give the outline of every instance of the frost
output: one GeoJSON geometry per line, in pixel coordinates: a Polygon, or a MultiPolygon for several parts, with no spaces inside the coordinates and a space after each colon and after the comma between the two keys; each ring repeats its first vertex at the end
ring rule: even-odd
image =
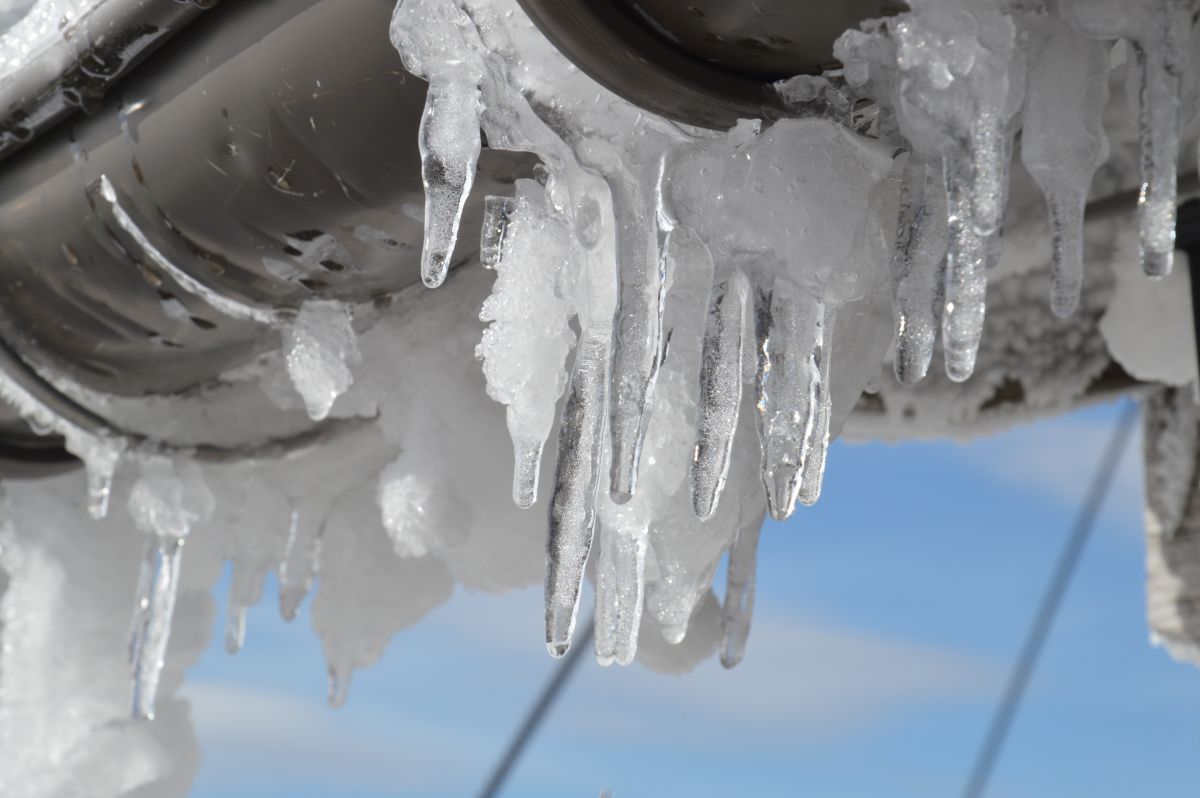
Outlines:
{"type": "Polygon", "coordinates": [[[296,318],[282,331],[288,372],[294,386],[303,399],[310,418],[320,421],[328,415],[336,399],[349,388],[353,380],[349,366],[361,359],[352,322],[352,317],[347,307],[337,302],[311,300],[302,305],[296,318]]]}
{"type": "MultiPolygon", "coordinates": [[[[1099,256],[1134,261],[1133,240],[1087,230],[1083,213],[1094,176],[1109,191],[1121,178],[1104,170],[1111,39],[1125,39],[1135,57],[1130,79],[1141,139],[1140,259],[1158,277],[1170,269],[1179,133],[1195,110],[1192,4],[1176,1],[913,0],[910,10],[845,33],[835,47],[845,69],[774,83],[777,114],[720,131],[694,129],[634,108],[573,67],[533,26],[515,0],[401,0],[389,32],[407,67],[430,83],[417,141],[427,199],[400,211],[424,222],[422,279],[438,293],[401,292],[376,309],[315,300],[288,309],[256,305],[188,267],[187,254],[105,176],[89,188],[114,235],[179,295],[160,298],[168,321],[185,323],[194,304],[280,334],[281,348],[192,397],[88,397],[97,417],[69,415],[12,375],[0,375],[0,392],[37,431],[58,433],[87,464],[87,486],[71,485],[97,519],[120,497],[145,541],[142,555],[122,547],[124,565],[141,564],[130,643],[136,715],[155,714],[179,585],[215,580],[213,562],[233,561],[224,643],[233,652],[247,642],[246,614],[274,570],[284,618],[293,618],[316,585],[308,612],[324,646],[331,703],[345,702],[354,670],[376,661],[392,636],[447,597],[454,584],[495,592],[545,579],[545,645],[558,657],[570,646],[590,559],[596,587],[596,659],[605,664],[641,660],[676,670],[718,650],[727,667],[744,657],[751,623],[759,530],[766,513],[782,520],[820,496],[829,445],[870,384],[859,427],[877,434],[974,423],[1012,382],[1029,408],[1058,407],[1085,394],[1115,357],[1131,374],[1183,386],[1196,377],[1190,332],[1185,273],[1147,284],[1139,275],[1091,268],[1099,256]],[[508,197],[486,197],[479,259],[450,278],[464,209],[484,140],[489,147],[534,153],[543,166],[508,197]],[[1016,273],[1000,256],[1028,243],[1004,237],[1009,213],[1048,217],[1053,278],[1016,273]],[[1008,202],[1009,168],[1018,137],[1022,161],[1047,203],[1008,202]],[[249,439],[265,448],[242,463],[198,463],[220,446],[249,439]],[[724,555],[730,557],[723,607],[711,587],[724,555]],[[229,395],[255,409],[243,417],[218,402],[229,395]],[[523,510],[541,502],[549,517],[544,530],[523,510]],[[547,441],[556,454],[552,478],[540,475],[547,441]],[[894,337],[890,379],[878,374],[894,337]]],[[[3,598],[5,614],[51,602],[62,569],[86,571],[65,545],[49,555],[26,543],[36,512],[22,510],[0,536],[4,569],[30,569],[3,598]]],[[[261,261],[270,275],[289,282],[323,259],[350,260],[336,235],[312,230],[286,236],[297,257],[261,261]]],[[[1186,479],[1156,473],[1154,511],[1165,526],[1185,517],[1186,479]]],[[[403,248],[388,232],[360,223],[342,231],[381,254],[403,248]]],[[[18,502],[48,514],[58,494],[14,487],[18,502]]],[[[58,631],[28,643],[46,653],[58,631]]],[[[1162,435],[1158,453],[1181,459],[1162,435]]]]}
{"type": "MultiPolygon", "coordinates": [[[[514,448],[514,501],[521,507],[530,507],[536,497],[542,449],[553,424],[557,402],[568,382],[564,363],[574,338],[568,324],[572,308],[561,296],[565,271],[571,259],[569,231],[560,217],[547,209],[544,188],[532,180],[518,181],[516,201],[503,211],[503,222],[493,214],[491,226],[503,225],[503,232],[495,231],[498,253],[491,265],[497,272],[497,280],[479,315],[483,321],[490,322],[477,349],[488,383],[489,396],[507,406],[507,421],[514,448]]],[[[492,209],[504,206],[495,202],[492,209]]]]}
{"type": "Polygon", "coordinates": [[[1182,387],[1197,379],[1197,358],[1191,292],[1191,275],[1188,269],[1180,268],[1157,281],[1146,280],[1139,274],[1118,271],[1115,292],[1100,322],[1099,330],[1112,356],[1131,375],[1140,380],[1182,387]]]}
{"type": "MultiPolygon", "coordinates": [[[[731,544],[739,529],[736,517],[714,522],[727,489],[740,419],[751,412],[757,423],[762,491],[772,516],[782,519],[819,497],[829,441],[842,423],[833,406],[852,401],[872,373],[867,361],[883,342],[877,299],[890,284],[896,337],[895,376],[908,385],[926,377],[940,330],[945,374],[959,383],[973,374],[985,324],[988,271],[1000,261],[1014,139],[1023,127],[1022,158],[1046,195],[1053,236],[1052,309],[1065,316],[1077,305],[1083,277],[1082,216],[1090,179],[1108,151],[1100,117],[1107,97],[1108,52],[1072,4],[1009,3],[1004,0],[916,0],[910,10],[845,33],[834,49],[846,67],[840,75],[797,77],[774,84],[784,118],[743,121],[726,132],[690,129],[645,113],[598,87],[554,51],[510,0],[401,0],[393,18],[392,39],[408,67],[431,83],[420,140],[426,172],[425,283],[439,284],[452,249],[482,126],[490,147],[529,151],[542,158],[542,178],[520,183],[515,197],[486,199],[480,260],[498,276],[482,317],[491,323],[479,347],[491,396],[506,405],[514,453],[513,499],[521,508],[532,504],[552,406],[564,394],[547,544],[546,601],[547,642],[553,654],[565,652],[575,622],[580,584],[600,515],[598,646],[603,660],[627,660],[638,598],[657,603],[645,571],[664,565],[654,541],[674,524],[675,476],[647,478],[645,463],[669,351],[679,345],[665,322],[673,288],[668,253],[673,237],[691,238],[694,256],[711,263],[707,321],[691,387],[665,408],[678,419],[694,408],[694,444],[686,460],[691,514],[713,526],[718,549],[731,544]],[[579,330],[573,366],[564,372],[572,319],[579,330]],[[753,411],[741,409],[745,383],[754,382],[753,411]],[[877,108],[873,123],[856,115],[863,99],[877,108]],[[637,500],[644,490],[661,505],[650,509],[637,500]],[[890,267],[885,244],[894,222],[890,267]]],[[[1167,1],[1140,13],[1138,24],[1161,33],[1167,1]]],[[[384,503],[419,506],[411,476],[384,503]]],[[[691,600],[674,601],[659,619],[670,631],[681,625],[673,613],[691,600]]],[[[1120,33],[1149,43],[1150,32],[1120,33]]],[[[1162,37],[1166,51],[1183,34],[1162,37]]]]}

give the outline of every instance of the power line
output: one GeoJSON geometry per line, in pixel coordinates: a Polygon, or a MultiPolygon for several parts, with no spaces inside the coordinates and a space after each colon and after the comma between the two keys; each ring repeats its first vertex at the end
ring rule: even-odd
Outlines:
{"type": "Polygon", "coordinates": [[[507,747],[505,753],[494,769],[488,781],[479,794],[480,798],[495,798],[500,792],[508,776],[517,763],[529,741],[533,737],[541,723],[586,652],[591,650],[594,631],[593,619],[589,618],[580,633],[576,635],[572,645],[566,656],[557,667],[507,747]]]}
{"type": "Polygon", "coordinates": [[[962,794],[964,798],[982,798],[993,770],[1064,596],[1072,578],[1131,436],[1138,409],[1136,403],[1128,402],[1117,421],[1069,536],[1066,541],[1042,598],[1017,660],[1009,677],[1005,691],[977,756],[968,782],[962,794]]]}

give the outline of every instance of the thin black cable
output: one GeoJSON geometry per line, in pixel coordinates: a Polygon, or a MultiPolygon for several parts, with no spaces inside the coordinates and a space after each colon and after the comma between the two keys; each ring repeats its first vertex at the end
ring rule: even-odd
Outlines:
{"type": "Polygon", "coordinates": [[[591,650],[594,631],[593,619],[589,618],[575,638],[569,651],[554,672],[507,747],[502,759],[498,762],[486,784],[479,794],[480,798],[495,798],[500,792],[509,774],[513,770],[524,750],[579,663],[584,659],[585,653],[591,650]]]}
{"type": "Polygon", "coordinates": [[[1131,436],[1138,409],[1136,403],[1129,401],[1118,419],[1072,530],[1063,548],[1008,681],[1005,691],[978,754],[968,782],[962,794],[964,798],[982,798],[993,770],[1064,596],[1069,585],[1131,436]]]}

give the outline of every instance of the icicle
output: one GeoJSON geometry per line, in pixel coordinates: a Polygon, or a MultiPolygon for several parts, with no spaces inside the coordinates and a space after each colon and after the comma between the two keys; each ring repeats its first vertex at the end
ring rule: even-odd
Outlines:
{"type": "Polygon", "coordinates": [[[462,215],[474,178],[481,148],[480,123],[483,105],[480,85],[484,70],[481,58],[474,50],[478,37],[471,20],[459,5],[449,0],[400,0],[394,10],[389,37],[409,70],[430,81],[418,135],[418,143],[422,164],[422,180],[425,188],[424,231],[421,272],[425,285],[431,288],[442,285],[448,272],[462,215]]]}
{"type": "Polygon", "coordinates": [[[1175,237],[1176,195],[1176,169],[1178,146],[1180,74],[1172,72],[1164,62],[1163,54],[1155,48],[1147,50],[1135,45],[1136,64],[1135,73],[1141,152],[1142,184],[1138,199],[1138,211],[1140,223],[1140,249],[1143,269],[1149,276],[1165,276],[1172,268],[1175,237]]]}
{"type": "MultiPolygon", "coordinates": [[[[67,427],[63,429],[66,449],[82,460],[85,466],[87,487],[87,505],[90,516],[95,519],[101,519],[107,516],[113,480],[117,469],[128,445],[125,439],[86,433],[74,427],[67,427]]],[[[56,424],[51,427],[62,427],[56,424]]]]}
{"type": "Polygon", "coordinates": [[[612,463],[610,477],[610,495],[617,504],[629,501],[636,489],[638,466],[648,418],[648,410],[659,366],[666,282],[665,264],[658,247],[657,215],[646,201],[644,188],[625,167],[618,175],[609,177],[616,227],[619,291],[619,302],[613,322],[613,362],[610,393],[612,463]]]}
{"type": "Polygon", "coordinates": [[[58,413],[56,409],[46,404],[5,371],[0,368],[0,400],[10,405],[37,435],[57,433],[63,436],[65,448],[83,462],[86,470],[87,504],[89,515],[95,519],[107,517],[113,481],[116,471],[129,445],[128,439],[102,429],[80,427],[58,413]]]}
{"type": "Polygon", "coordinates": [[[345,705],[347,700],[354,668],[330,664],[328,668],[328,682],[327,699],[330,707],[337,709],[345,705]]]}
{"type": "Polygon", "coordinates": [[[242,649],[245,639],[247,607],[231,603],[227,606],[226,623],[224,637],[224,646],[228,654],[235,654],[242,649]]]}
{"type": "Polygon", "coordinates": [[[1138,201],[1142,266],[1147,275],[1163,276],[1170,272],[1173,263],[1176,203],[1176,176],[1180,129],[1188,120],[1181,118],[1181,93],[1185,73],[1191,61],[1193,3],[1189,0],[1145,0],[1141,2],[1103,3],[1063,0],[1061,9],[1065,19],[1088,36],[1105,39],[1124,37],[1128,40],[1134,56],[1129,82],[1130,98],[1137,112],[1140,141],[1141,188],[1138,201]]]}
{"type": "Polygon", "coordinates": [[[500,250],[492,265],[497,274],[493,289],[480,311],[480,319],[489,323],[475,352],[482,361],[489,397],[507,406],[506,422],[514,448],[513,498],[518,507],[529,508],[536,500],[543,447],[553,425],[556,406],[567,384],[565,361],[574,336],[570,328],[571,305],[559,294],[564,272],[571,260],[568,224],[546,204],[546,188],[534,180],[518,180],[512,207],[504,212],[503,231],[498,235],[500,250]]]}
{"type": "Polygon", "coordinates": [[[483,268],[494,269],[500,261],[506,233],[516,208],[516,198],[497,196],[488,196],[484,198],[483,222],[481,228],[480,261],[483,268]]]}
{"type": "Polygon", "coordinates": [[[645,584],[644,570],[647,547],[647,529],[643,526],[630,528],[604,523],[599,530],[599,554],[596,571],[595,653],[599,664],[606,666],[615,662],[622,665],[629,665],[636,655],[638,634],[642,615],[645,584]]]}
{"type": "Polygon", "coordinates": [[[231,654],[240,652],[245,640],[247,608],[259,600],[261,594],[263,573],[258,566],[252,567],[235,559],[232,566],[232,578],[228,597],[224,640],[226,651],[231,654]]]}
{"type": "Polygon", "coordinates": [[[550,507],[545,588],[546,642],[551,656],[560,657],[568,650],[574,629],[584,568],[591,548],[595,519],[595,507],[601,462],[608,380],[609,342],[607,334],[588,331],[581,337],[576,353],[576,361],[563,411],[560,432],[555,488],[550,507]]]}
{"type": "Polygon", "coordinates": [[[155,714],[155,700],[169,638],[178,585],[181,554],[184,542],[182,538],[153,538],[149,546],[142,567],[136,604],[134,625],[130,641],[130,662],[133,674],[132,713],[135,719],[153,719],[155,714]]]}
{"type": "Polygon", "coordinates": [[[707,520],[716,508],[727,477],[731,451],[740,403],[744,321],[749,289],[747,278],[736,268],[715,283],[712,290],[701,365],[697,414],[696,441],[693,453],[690,475],[693,509],[697,517],[707,520]]]}
{"type": "Polygon", "coordinates": [[[293,620],[310,587],[319,567],[323,522],[310,507],[303,507],[293,511],[283,558],[278,570],[281,616],[287,621],[293,620]]]}
{"type": "Polygon", "coordinates": [[[421,272],[425,285],[431,288],[441,286],[448,272],[464,207],[472,186],[481,148],[480,119],[482,102],[478,85],[457,76],[449,80],[432,75],[418,137],[425,197],[425,220],[421,272]]]}
{"type": "MultiPolygon", "coordinates": [[[[759,490],[759,453],[756,445],[755,420],[752,413],[740,413],[727,480],[726,494],[709,520],[698,524],[690,511],[690,497],[686,489],[676,490],[669,500],[658,504],[649,528],[649,542],[652,559],[648,556],[645,610],[659,623],[663,639],[674,646],[690,635],[689,622],[694,619],[698,603],[711,593],[712,582],[721,557],[738,529],[752,517],[762,519],[763,501],[759,490]]],[[[715,630],[720,613],[714,598],[714,612],[708,638],[715,645],[719,637],[715,630]]],[[[687,455],[686,442],[680,449],[687,455]]]]}
{"type": "Polygon", "coordinates": [[[802,504],[810,506],[816,503],[821,492],[828,448],[830,440],[831,390],[830,374],[833,319],[824,302],[817,300],[814,310],[815,318],[813,344],[807,368],[812,375],[810,384],[812,424],[806,435],[807,451],[803,461],[799,499],[802,504]]]}
{"type": "Polygon", "coordinates": [[[756,562],[758,542],[763,519],[761,517],[739,529],[729,553],[726,590],[723,605],[720,656],[722,666],[732,668],[742,660],[751,625],[754,600],[756,562]]]}
{"type": "Polygon", "coordinates": [[[971,129],[971,144],[973,163],[973,178],[970,194],[972,224],[975,234],[983,239],[997,234],[1004,211],[1004,201],[1007,195],[1008,172],[1010,155],[1006,130],[1006,121],[1002,108],[1006,95],[995,97],[980,98],[979,106],[976,110],[971,129]]]}
{"type": "Polygon", "coordinates": [[[179,579],[180,563],[184,541],[194,523],[207,517],[212,513],[213,501],[197,471],[191,466],[178,467],[174,464],[153,462],[147,465],[143,474],[131,491],[128,507],[132,519],[148,540],[139,577],[129,643],[129,652],[133,678],[132,713],[135,718],[152,719],[159,680],[169,639],[179,579]]]}
{"type": "Polygon", "coordinates": [[[303,399],[310,418],[319,422],[327,417],[336,399],[348,389],[354,380],[348,365],[361,361],[350,310],[344,303],[333,301],[311,300],[302,304],[298,314],[282,331],[287,370],[294,387],[303,399]]]}
{"type": "Polygon", "coordinates": [[[1049,213],[1052,248],[1052,279],[1050,303],[1054,313],[1062,318],[1071,315],[1077,307],[1083,280],[1083,217],[1089,186],[1096,168],[1108,158],[1108,146],[1103,127],[1103,115],[1108,99],[1109,43],[1087,39],[1053,17],[1044,23],[1050,26],[1049,38],[1041,55],[1030,67],[1021,150],[1022,162],[1045,196],[1049,213]]]}
{"type": "Polygon", "coordinates": [[[544,440],[514,440],[514,456],[515,462],[512,491],[514,503],[522,509],[528,509],[536,502],[540,473],[540,467],[544,446],[544,440]]]}
{"type": "Polygon", "coordinates": [[[111,467],[93,463],[85,463],[88,499],[87,503],[89,514],[93,519],[102,519],[107,516],[116,464],[114,460],[111,467]]]}
{"type": "Polygon", "coordinates": [[[949,224],[949,239],[945,276],[945,301],[942,319],[942,333],[946,372],[949,379],[960,382],[969,378],[973,370],[984,323],[986,283],[986,241],[976,233],[971,220],[971,205],[968,190],[971,164],[960,152],[946,157],[943,167],[949,224]]]}
{"type": "Polygon", "coordinates": [[[135,593],[134,609],[131,620],[127,643],[127,659],[132,664],[140,654],[141,646],[144,635],[147,616],[149,612],[153,578],[157,559],[158,541],[152,536],[147,535],[145,540],[145,544],[139,570],[135,593]]]}
{"type": "Polygon", "coordinates": [[[911,386],[925,377],[933,354],[944,287],[944,274],[948,236],[945,186],[940,162],[927,160],[912,152],[905,167],[895,248],[892,258],[892,271],[895,283],[893,296],[897,329],[894,368],[898,382],[911,386]]]}
{"type": "MultiPolygon", "coordinates": [[[[770,292],[761,287],[756,291],[754,313],[758,355],[758,366],[755,384],[758,433],[762,450],[761,474],[770,512],[775,519],[784,520],[792,514],[797,498],[801,496],[809,460],[824,456],[819,432],[822,413],[827,417],[828,396],[823,380],[826,366],[823,304],[816,298],[799,295],[796,286],[779,278],[770,292]]],[[[815,489],[819,493],[819,470],[815,489]]]]}

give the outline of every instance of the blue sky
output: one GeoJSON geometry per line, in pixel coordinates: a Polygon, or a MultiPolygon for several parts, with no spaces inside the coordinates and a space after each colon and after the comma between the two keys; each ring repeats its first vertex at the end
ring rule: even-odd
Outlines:
{"type": "MultiPolygon", "coordinates": [[[[782,524],[768,523],[760,547],[756,613],[745,661],[731,672],[710,661],[682,678],[584,662],[514,773],[504,794],[525,798],[595,796],[606,787],[618,798],[677,796],[957,797],[1042,591],[1116,416],[1116,406],[1095,408],[971,443],[834,444],[821,501],[782,524]]],[[[203,755],[192,794],[195,798],[475,795],[513,732],[554,666],[540,642],[540,588],[498,596],[462,592],[396,639],[379,665],[356,674],[345,708],[328,709],[321,647],[304,614],[289,626],[278,619],[274,586],[249,616],[246,648],[234,657],[223,652],[220,629],[186,685],[203,755]]],[[[1194,762],[1200,749],[1200,672],[1149,646],[1144,616],[1139,458],[1137,444],[1130,447],[987,793],[993,798],[1195,796],[1194,762]]]]}

